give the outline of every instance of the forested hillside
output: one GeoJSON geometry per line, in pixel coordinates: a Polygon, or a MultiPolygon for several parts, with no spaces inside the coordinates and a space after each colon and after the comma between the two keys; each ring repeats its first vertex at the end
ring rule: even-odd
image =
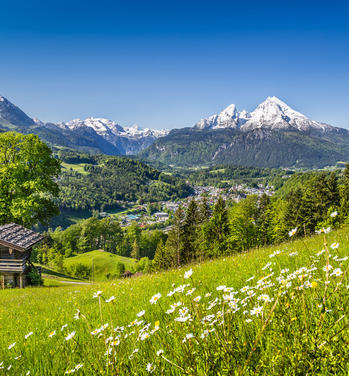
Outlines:
{"type": "Polygon", "coordinates": [[[173,130],[168,135],[157,140],[151,146],[140,153],[141,157],[150,160],[156,160],[164,163],[185,166],[216,164],[229,164],[258,167],[300,167],[317,168],[335,164],[339,161],[346,161],[349,155],[348,138],[347,132],[343,130],[332,134],[313,133],[294,130],[253,129],[248,131],[242,131],[230,128],[220,129],[201,129],[186,128],[178,130],[173,130]]]}
{"type": "Polygon", "coordinates": [[[60,191],[58,202],[61,209],[78,211],[85,210],[103,210],[117,208],[119,205],[118,201],[149,202],[174,199],[186,197],[193,192],[191,187],[186,184],[182,179],[161,172],[139,161],[123,157],[116,157],[97,155],[95,156],[73,153],[59,153],[58,157],[63,161],[63,172],[59,180],[60,191]]]}

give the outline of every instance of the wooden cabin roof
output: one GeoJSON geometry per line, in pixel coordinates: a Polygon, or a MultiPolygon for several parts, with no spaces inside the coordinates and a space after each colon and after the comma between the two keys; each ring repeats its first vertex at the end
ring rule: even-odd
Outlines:
{"type": "Polygon", "coordinates": [[[13,223],[0,226],[0,245],[8,247],[13,248],[20,251],[25,251],[29,249],[34,245],[44,239],[42,235],[24,227],[13,223]]]}

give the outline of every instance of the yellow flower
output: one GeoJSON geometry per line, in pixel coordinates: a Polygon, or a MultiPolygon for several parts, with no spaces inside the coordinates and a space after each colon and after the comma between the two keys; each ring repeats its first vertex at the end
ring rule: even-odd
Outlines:
{"type": "Polygon", "coordinates": [[[318,285],[318,283],[314,281],[312,281],[311,284],[311,288],[316,288],[318,285]]]}

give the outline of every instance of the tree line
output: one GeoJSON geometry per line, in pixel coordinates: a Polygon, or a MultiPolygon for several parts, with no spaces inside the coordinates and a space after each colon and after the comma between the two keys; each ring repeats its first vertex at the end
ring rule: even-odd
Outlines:
{"type": "Polygon", "coordinates": [[[281,242],[287,239],[291,229],[297,228],[296,236],[303,236],[311,234],[317,230],[331,226],[337,226],[347,220],[349,213],[349,166],[347,166],[342,177],[338,178],[336,173],[318,173],[309,178],[303,186],[290,190],[285,197],[270,197],[265,194],[261,196],[253,195],[238,203],[227,203],[220,197],[212,209],[208,206],[206,198],[199,202],[192,200],[185,211],[180,207],[175,213],[173,226],[165,242],[161,241],[158,246],[153,261],[153,269],[158,270],[178,267],[189,262],[198,261],[245,251],[252,248],[281,242]]]}

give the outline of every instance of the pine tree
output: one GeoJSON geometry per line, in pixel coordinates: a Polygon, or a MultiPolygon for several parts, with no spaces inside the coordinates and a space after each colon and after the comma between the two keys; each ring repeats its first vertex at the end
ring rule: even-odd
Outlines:
{"type": "Polygon", "coordinates": [[[174,266],[176,260],[175,259],[175,255],[171,254],[170,253],[161,239],[156,249],[155,255],[152,264],[152,268],[155,270],[166,270],[173,266],[174,266]]]}
{"type": "Polygon", "coordinates": [[[228,253],[228,244],[227,242],[230,232],[228,220],[228,215],[226,207],[225,202],[222,197],[219,197],[214,207],[212,215],[207,228],[206,238],[206,242],[208,242],[209,250],[210,255],[215,256],[223,255],[228,253]]]}
{"type": "Polygon", "coordinates": [[[199,216],[198,207],[196,201],[192,198],[188,206],[183,224],[183,246],[184,252],[183,256],[184,262],[190,262],[194,260],[196,256],[197,236],[197,232],[199,220],[199,216]]]}
{"type": "Polygon", "coordinates": [[[271,201],[269,195],[264,194],[259,198],[258,207],[258,211],[257,215],[258,217],[256,222],[258,234],[258,245],[266,245],[271,243],[272,239],[271,230],[272,212],[272,208],[271,201]]]}
{"type": "Polygon", "coordinates": [[[131,257],[138,260],[141,258],[140,253],[140,249],[139,244],[137,240],[138,239],[135,239],[133,244],[132,246],[131,257]]]}
{"type": "Polygon", "coordinates": [[[171,230],[168,235],[166,243],[166,248],[170,256],[175,258],[175,265],[179,266],[185,263],[185,250],[183,244],[183,233],[185,213],[184,212],[182,206],[179,206],[175,213],[173,225],[171,230]]]}

